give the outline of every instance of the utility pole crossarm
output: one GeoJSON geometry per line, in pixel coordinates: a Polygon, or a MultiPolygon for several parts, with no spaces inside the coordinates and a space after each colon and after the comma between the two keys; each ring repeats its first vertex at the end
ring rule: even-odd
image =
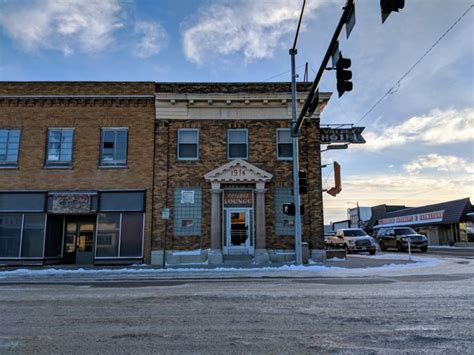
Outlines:
{"type": "Polygon", "coordinates": [[[347,0],[343,13],[341,17],[337,26],[325,55],[311,87],[308,96],[300,113],[296,123],[292,127],[292,136],[298,136],[303,121],[311,103],[310,97],[311,99],[319,86],[320,81],[329,61],[331,57],[338,45],[338,39],[341,32],[344,26],[347,22],[354,8],[354,0],[347,0]]]}

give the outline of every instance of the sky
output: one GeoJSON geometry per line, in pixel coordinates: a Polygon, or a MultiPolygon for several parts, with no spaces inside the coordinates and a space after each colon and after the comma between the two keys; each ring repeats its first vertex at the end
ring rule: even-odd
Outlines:
{"type": "MultiPolygon", "coordinates": [[[[343,191],[335,197],[324,194],[325,223],[346,219],[348,208],[381,204],[398,204],[417,206],[474,196],[474,12],[472,0],[412,0],[398,13],[392,13],[382,26],[379,1],[359,0],[356,4],[356,24],[348,40],[344,31],[340,38],[340,48],[344,56],[351,58],[354,89],[339,98],[334,94],[321,116],[321,124],[354,124],[365,127],[366,144],[350,146],[347,150],[322,152],[323,163],[339,162],[342,167],[343,191]],[[444,33],[467,11],[457,24],[440,40],[444,33]]],[[[290,81],[290,59],[288,51],[292,44],[302,1],[290,0],[0,0],[0,80],[54,80],[211,82],[290,81]]],[[[310,82],[319,67],[342,11],[345,0],[307,0],[302,30],[298,39],[297,72],[303,79],[305,62],[308,62],[310,82]]],[[[335,73],[327,70],[320,85],[321,91],[336,91],[335,73]]],[[[333,177],[330,165],[322,171],[324,188],[332,187],[333,177]]]]}

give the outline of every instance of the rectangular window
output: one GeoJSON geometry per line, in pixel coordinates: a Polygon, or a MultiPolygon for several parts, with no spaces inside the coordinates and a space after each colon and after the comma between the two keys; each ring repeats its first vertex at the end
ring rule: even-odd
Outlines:
{"type": "Polygon", "coordinates": [[[143,241],[143,232],[144,214],[116,213],[100,213],[98,219],[97,236],[96,257],[103,258],[131,257],[132,258],[142,257],[143,241]]]}
{"type": "Polygon", "coordinates": [[[100,192],[100,202],[99,204],[101,212],[143,212],[145,208],[145,191],[125,191],[121,192],[100,192]]]}
{"type": "Polygon", "coordinates": [[[178,160],[199,160],[199,129],[179,129],[178,132],[178,160]]]}
{"type": "Polygon", "coordinates": [[[5,258],[34,257],[43,257],[43,249],[45,222],[45,214],[18,214],[6,213],[0,215],[0,257],[5,258]]]}
{"type": "Polygon", "coordinates": [[[228,129],[228,159],[248,159],[248,129],[228,129]]]}
{"type": "Polygon", "coordinates": [[[177,188],[174,192],[174,211],[173,234],[176,236],[201,236],[201,231],[202,193],[200,188],[177,188]]]}
{"type": "Polygon", "coordinates": [[[277,159],[282,160],[291,160],[292,158],[292,143],[291,130],[289,129],[277,129],[277,159]]]}
{"type": "Polygon", "coordinates": [[[101,166],[125,166],[127,163],[127,138],[128,132],[127,128],[103,128],[102,131],[101,156],[101,166]]]}
{"type": "Polygon", "coordinates": [[[47,146],[47,150],[46,165],[53,166],[70,166],[72,163],[73,141],[73,129],[69,128],[48,128],[47,146]]]}
{"type": "Polygon", "coordinates": [[[0,129],[0,167],[13,167],[17,166],[18,162],[19,147],[20,137],[20,129],[0,129]]]}

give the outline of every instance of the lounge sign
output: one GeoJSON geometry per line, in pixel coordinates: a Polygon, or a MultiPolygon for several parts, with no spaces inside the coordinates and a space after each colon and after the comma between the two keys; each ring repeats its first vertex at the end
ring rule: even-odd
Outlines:
{"type": "Polygon", "coordinates": [[[252,207],[253,203],[253,196],[252,191],[224,191],[224,207],[252,207]]]}
{"type": "Polygon", "coordinates": [[[436,211],[418,214],[403,216],[389,218],[379,219],[379,225],[400,225],[419,224],[428,223],[441,222],[443,218],[445,210],[436,211]]]}
{"type": "Polygon", "coordinates": [[[364,127],[338,128],[321,127],[320,130],[320,141],[322,144],[341,143],[345,143],[362,144],[366,143],[365,139],[362,136],[362,131],[366,128],[364,127]]]}

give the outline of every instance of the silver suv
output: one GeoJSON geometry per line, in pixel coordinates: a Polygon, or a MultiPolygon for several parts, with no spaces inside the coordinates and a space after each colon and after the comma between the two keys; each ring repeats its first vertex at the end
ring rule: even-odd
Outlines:
{"type": "Polygon", "coordinates": [[[410,242],[410,249],[418,249],[422,252],[426,252],[428,249],[428,242],[427,238],[423,235],[416,233],[412,228],[406,227],[383,227],[378,230],[377,234],[377,238],[381,250],[384,251],[390,248],[394,248],[400,251],[404,251],[408,250],[408,242],[410,242]]]}
{"type": "Polygon", "coordinates": [[[376,244],[374,239],[365,233],[365,231],[359,228],[349,228],[345,229],[341,229],[337,230],[336,235],[328,239],[327,244],[329,246],[332,244],[343,244],[345,249],[347,253],[368,252],[372,255],[375,255],[376,251],[376,244]]]}

